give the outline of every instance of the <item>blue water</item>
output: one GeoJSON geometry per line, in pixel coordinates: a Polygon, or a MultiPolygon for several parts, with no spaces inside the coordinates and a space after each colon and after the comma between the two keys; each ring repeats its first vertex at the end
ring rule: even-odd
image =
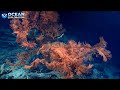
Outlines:
{"type": "MultiPolygon", "coordinates": [[[[110,66],[110,68],[112,67],[116,69],[115,72],[117,72],[117,75],[120,76],[120,61],[119,57],[120,57],[119,53],[120,49],[120,12],[118,11],[62,11],[57,13],[61,14],[60,15],[60,21],[63,25],[63,26],[66,30],[66,32],[64,34],[67,39],[73,39],[78,42],[79,41],[83,42],[85,41],[91,44],[92,45],[96,44],[99,40],[99,37],[102,36],[103,36],[106,41],[107,41],[108,45],[107,49],[111,51],[112,57],[106,64],[109,69],[110,66]]],[[[11,33],[13,32],[9,25],[9,21],[8,19],[4,19],[0,17],[0,49],[1,51],[6,49],[6,54],[8,50],[12,51],[13,50],[20,48],[18,44],[15,41],[15,36],[11,33]]],[[[14,57],[10,56],[2,56],[5,54],[1,54],[0,59],[1,66],[3,63],[4,65],[4,60],[5,58],[9,58],[11,59],[14,57]]],[[[15,52],[14,52],[10,55],[13,55],[19,51],[19,50],[15,52]]],[[[113,72],[115,71],[112,71],[108,70],[108,73],[113,72]]],[[[110,77],[114,79],[114,76],[110,76],[110,77]]],[[[4,12],[0,12],[0,16],[2,13],[4,12]]],[[[101,67],[104,68],[104,67],[105,66],[101,67]]],[[[63,41],[65,41],[64,39],[63,41]]],[[[98,76],[97,78],[99,78],[98,76]]]]}

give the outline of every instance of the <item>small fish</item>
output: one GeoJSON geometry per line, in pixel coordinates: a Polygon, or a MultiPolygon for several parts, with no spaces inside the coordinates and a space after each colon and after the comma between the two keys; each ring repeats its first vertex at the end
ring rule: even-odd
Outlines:
{"type": "Polygon", "coordinates": [[[57,36],[58,39],[63,37],[64,35],[64,33],[62,34],[58,37],[57,36]]]}

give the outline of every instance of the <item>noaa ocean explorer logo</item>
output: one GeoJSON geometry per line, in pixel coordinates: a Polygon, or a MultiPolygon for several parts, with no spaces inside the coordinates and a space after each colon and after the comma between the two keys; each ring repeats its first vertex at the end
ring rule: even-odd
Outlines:
{"type": "Polygon", "coordinates": [[[5,13],[4,13],[1,15],[3,19],[7,18],[7,14],[5,13]]]}
{"type": "Polygon", "coordinates": [[[6,18],[10,19],[13,18],[24,18],[24,16],[25,14],[21,12],[17,13],[19,12],[15,12],[9,13],[11,12],[7,13],[4,13],[0,16],[3,16],[1,17],[5,19],[6,18]]]}

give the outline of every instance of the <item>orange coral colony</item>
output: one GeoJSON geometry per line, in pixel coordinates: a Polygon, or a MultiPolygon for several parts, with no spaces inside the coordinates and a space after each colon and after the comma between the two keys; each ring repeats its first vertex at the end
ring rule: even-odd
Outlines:
{"type": "MultiPolygon", "coordinates": [[[[86,60],[92,60],[92,57],[95,53],[95,55],[99,55],[103,57],[103,61],[105,61],[105,62],[112,57],[111,52],[108,50],[106,50],[107,42],[102,38],[104,37],[100,37],[100,42],[93,46],[89,45],[91,44],[85,43],[86,44],[79,42],[78,43],[73,40],[69,40],[68,43],[58,42],[60,41],[54,41],[58,39],[56,38],[63,34],[64,30],[65,31],[62,25],[58,23],[59,16],[57,12],[53,11],[40,11],[42,12],[34,11],[22,11],[26,14],[25,18],[21,19],[12,19],[10,25],[13,30],[13,33],[16,34],[16,42],[21,44],[21,46],[26,48],[33,49],[35,49],[33,51],[29,52],[27,53],[29,54],[22,55],[24,54],[19,55],[19,57],[23,57],[25,59],[26,57],[25,55],[29,56],[30,55],[35,54],[39,55],[39,53],[43,55],[43,58],[38,58],[36,59],[29,65],[24,64],[24,68],[27,69],[31,69],[37,67],[37,65],[42,64],[46,65],[47,68],[51,70],[54,70],[61,73],[64,77],[65,78],[72,78],[76,75],[85,74],[93,67],[93,64],[88,64],[88,65],[83,62],[86,60]],[[28,36],[30,31],[34,32],[33,33],[31,37],[34,40],[30,41],[28,40],[28,36]],[[34,37],[35,30],[34,29],[34,28],[41,32],[40,33],[38,37],[34,37]]],[[[26,60],[21,59],[20,60],[21,62],[26,60]]]]}
{"type": "Polygon", "coordinates": [[[56,42],[45,44],[39,49],[42,54],[43,54],[46,59],[47,60],[42,60],[38,59],[32,62],[33,63],[29,66],[26,65],[25,67],[26,69],[30,69],[36,67],[37,64],[45,64],[49,69],[57,71],[61,73],[66,77],[64,78],[71,78],[75,75],[78,75],[87,73],[93,66],[92,64],[86,65],[84,64],[84,60],[91,60],[88,58],[92,58],[93,53],[94,54],[98,54],[102,56],[104,61],[106,61],[106,60],[111,58],[111,54],[110,51],[106,50],[104,46],[103,48],[104,44],[106,47],[106,43],[102,37],[100,38],[100,42],[92,47],[90,44],[83,44],[79,42],[79,43],[74,42],[76,41],[71,40],[66,44],[65,44],[61,42],[56,42]],[[86,56],[88,55],[89,57],[86,56]]]}

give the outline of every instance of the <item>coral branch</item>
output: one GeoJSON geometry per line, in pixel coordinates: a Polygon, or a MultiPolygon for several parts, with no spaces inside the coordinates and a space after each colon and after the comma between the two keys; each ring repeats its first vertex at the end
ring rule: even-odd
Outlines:
{"type": "Polygon", "coordinates": [[[48,23],[49,21],[52,22],[50,21],[54,22],[57,22],[58,21],[58,17],[59,17],[58,13],[54,11],[42,11],[40,15],[41,15],[42,22],[44,23],[48,23]]]}
{"type": "Polygon", "coordinates": [[[35,67],[39,64],[44,64],[44,60],[41,60],[38,58],[36,59],[32,62],[30,66],[29,65],[25,65],[24,68],[26,69],[30,69],[35,67]]]}
{"type": "Polygon", "coordinates": [[[36,45],[37,44],[33,42],[29,42],[26,41],[22,42],[21,46],[24,47],[30,48],[34,48],[36,45]]]}
{"type": "Polygon", "coordinates": [[[100,37],[100,42],[98,44],[94,45],[94,48],[97,50],[98,54],[102,56],[103,57],[103,61],[105,61],[105,62],[112,57],[111,52],[110,51],[105,49],[107,46],[107,42],[102,38],[104,37],[100,37]]]}

